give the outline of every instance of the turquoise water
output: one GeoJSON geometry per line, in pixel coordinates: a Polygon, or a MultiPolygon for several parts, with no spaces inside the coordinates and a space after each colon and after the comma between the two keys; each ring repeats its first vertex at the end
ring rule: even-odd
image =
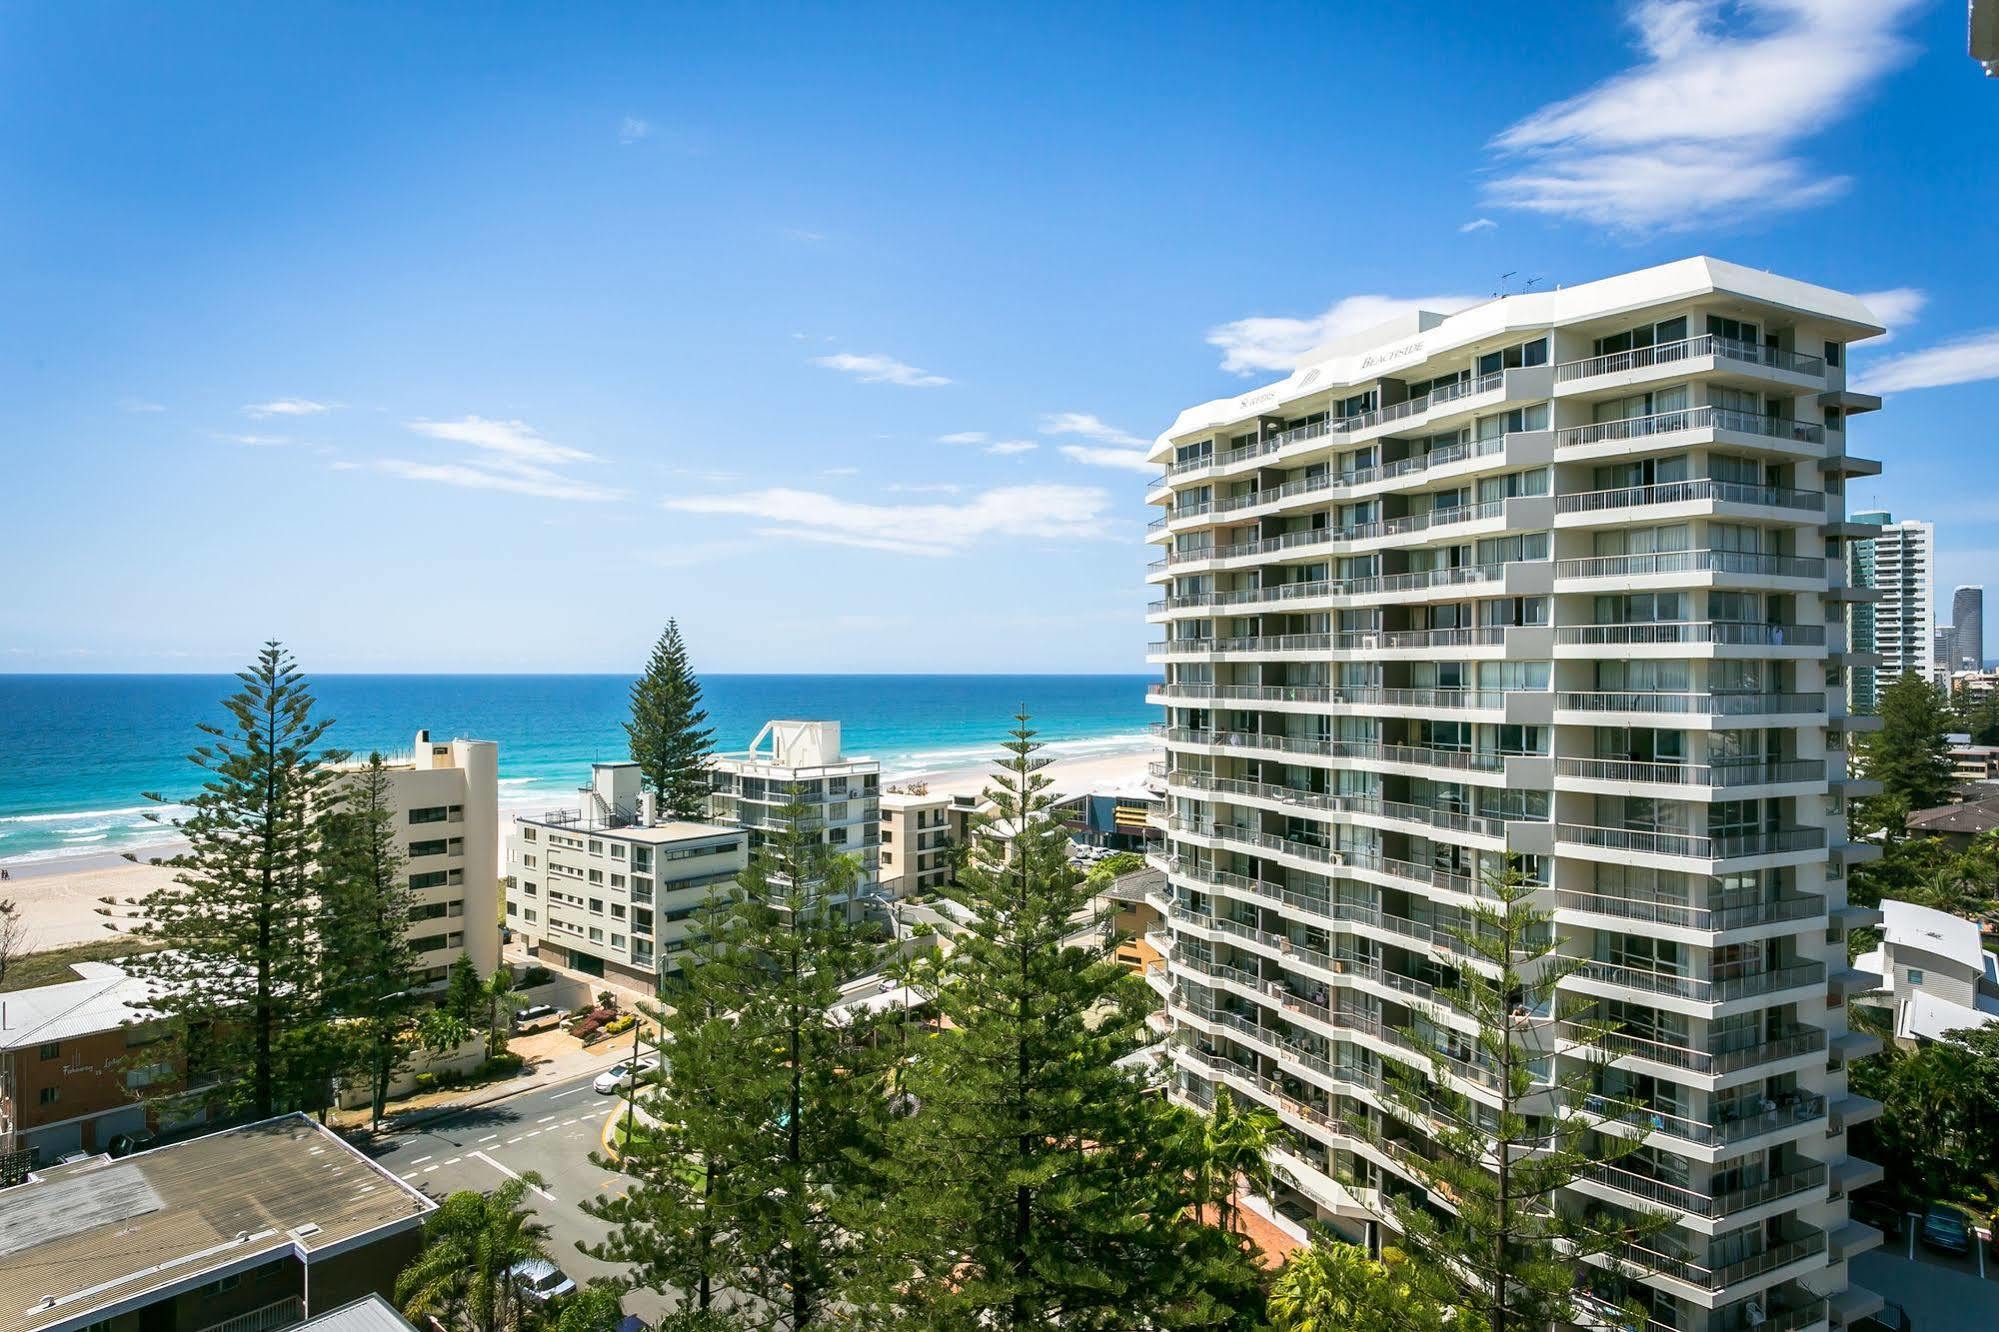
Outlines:
{"type": "MultiPolygon", "coordinates": [[[[219,702],[236,684],[227,676],[0,676],[0,863],[110,854],[157,844],[171,835],[143,819],[146,790],[173,798],[197,788],[200,774],[184,757],[199,740],[196,723],[223,720],[219,702]]],[[[977,765],[994,755],[1016,709],[1025,704],[1055,757],[1148,748],[1143,727],[1154,718],[1143,702],[1145,676],[800,676],[740,675],[707,677],[702,683],[718,749],[743,749],[766,720],[778,717],[841,721],[845,750],[881,760],[886,778],[901,780],[977,765]]],[[[354,751],[406,752],[417,729],[427,727],[435,740],[464,736],[498,741],[503,804],[525,805],[572,791],[587,778],[587,763],[624,757],[627,678],[614,676],[407,676],[315,676],[321,714],[335,720],[327,743],[354,751]]]]}

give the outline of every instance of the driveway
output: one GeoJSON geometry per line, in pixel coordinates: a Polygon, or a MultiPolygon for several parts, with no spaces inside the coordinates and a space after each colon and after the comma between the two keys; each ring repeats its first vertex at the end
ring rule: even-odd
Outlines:
{"type": "Polygon", "coordinates": [[[1907,1233],[1898,1239],[1890,1238],[1882,1247],[1853,1257],[1849,1269],[1852,1281],[1905,1308],[1914,1332],[1990,1332],[1999,1326],[1999,1265],[1980,1252],[1961,1258],[1929,1251],[1907,1233]]]}

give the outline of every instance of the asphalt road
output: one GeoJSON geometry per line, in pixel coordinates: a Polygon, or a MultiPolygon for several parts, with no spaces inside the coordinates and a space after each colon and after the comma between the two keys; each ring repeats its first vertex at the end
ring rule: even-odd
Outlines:
{"type": "MultiPolygon", "coordinates": [[[[598,1243],[610,1227],[581,1211],[582,1201],[621,1193],[629,1181],[591,1161],[606,1119],[622,1102],[593,1092],[591,1073],[569,1082],[550,1084],[489,1105],[471,1108],[432,1120],[418,1128],[378,1138],[362,1149],[380,1164],[438,1200],[458,1190],[491,1191],[512,1175],[538,1174],[544,1183],[527,1197],[538,1217],[550,1227],[549,1250],[556,1263],[580,1285],[595,1276],[619,1275],[621,1268],[577,1252],[576,1243],[598,1243]]],[[[625,1310],[650,1322],[670,1310],[673,1301],[652,1291],[635,1291],[625,1296],[625,1310]]]]}

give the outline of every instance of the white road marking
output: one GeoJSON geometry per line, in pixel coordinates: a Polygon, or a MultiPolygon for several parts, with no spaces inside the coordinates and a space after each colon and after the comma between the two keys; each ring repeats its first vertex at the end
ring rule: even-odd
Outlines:
{"type": "Polygon", "coordinates": [[[435,1171],[439,1168],[437,1165],[432,1165],[425,1167],[421,1173],[431,1173],[435,1171]]]}
{"type": "Polygon", "coordinates": [[[539,1129],[530,1131],[522,1136],[530,1138],[534,1136],[538,1136],[544,1130],[539,1129]]]}
{"type": "Polygon", "coordinates": [[[551,1095],[549,1099],[559,1099],[589,1089],[590,1084],[585,1084],[551,1095]]]}
{"type": "Polygon", "coordinates": [[[420,1165],[425,1162],[429,1161],[433,1159],[433,1155],[426,1155],[415,1159],[409,1164],[416,1165],[420,1165]]]}
{"type": "Polygon", "coordinates": [[[449,1158],[444,1164],[448,1166],[458,1164],[464,1158],[460,1157],[449,1158]]]}
{"type": "Polygon", "coordinates": [[[488,1142],[494,1141],[498,1139],[500,1135],[496,1134],[488,1135],[479,1140],[481,1144],[488,1142]]]}
{"type": "MultiPolygon", "coordinates": [[[[518,1180],[522,1178],[518,1173],[481,1151],[474,1151],[471,1155],[485,1162],[509,1177],[518,1180]]],[[[528,1188],[537,1195],[545,1200],[552,1202],[556,1201],[554,1195],[533,1184],[527,1184],[528,1188]]]]}
{"type": "Polygon", "coordinates": [[[546,1124],[554,1120],[556,1117],[554,1114],[549,1116],[542,1117],[537,1120],[537,1124],[546,1124]]]}
{"type": "Polygon", "coordinates": [[[517,1136],[508,1139],[506,1145],[513,1145],[518,1143],[523,1140],[521,1136],[517,1136]]]}
{"type": "Polygon", "coordinates": [[[408,1181],[414,1179],[419,1172],[412,1171],[398,1176],[403,1180],[408,1181]]]}

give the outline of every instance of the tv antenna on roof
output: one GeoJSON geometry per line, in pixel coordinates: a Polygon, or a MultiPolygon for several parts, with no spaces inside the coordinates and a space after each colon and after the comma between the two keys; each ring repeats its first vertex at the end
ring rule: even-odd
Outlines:
{"type": "Polygon", "coordinates": [[[1501,285],[1500,290],[1493,293],[1495,298],[1502,296],[1506,293],[1506,285],[1508,280],[1517,274],[1517,269],[1500,275],[1499,280],[1501,285]]]}

